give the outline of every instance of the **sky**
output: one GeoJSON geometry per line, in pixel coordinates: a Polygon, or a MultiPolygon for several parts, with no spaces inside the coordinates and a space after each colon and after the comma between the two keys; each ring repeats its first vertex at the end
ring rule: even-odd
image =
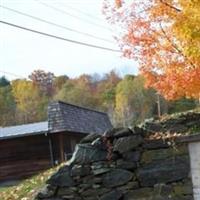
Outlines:
{"type": "MultiPolygon", "coordinates": [[[[0,76],[4,75],[10,79],[27,77],[33,70],[40,69],[52,72],[57,76],[65,74],[71,77],[76,77],[83,73],[92,74],[97,73],[104,74],[115,68],[120,75],[129,74],[137,74],[137,63],[133,61],[122,57],[122,52],[114,52],[83,46],[77,44],[51,38],[22,30],[0,23],[0,76]]],[[[119,50],[118,44],[113,38],[113,34],[117,31],[108,24],[101,12],[102,6],[102,0],[16,0],[0,0],[0,9],[0,21],[4,21],[22,26],[39,31],[62,37],[68,39],[82,42],[113,49],[119,50]],[[4,7],[39,18],[58,25],[65,28],[62,28],[42,22],[6,9],[4,7]],[[69,31],[69,28],[85,34],[69,31]],[[103,38],[103,40],[98,39],[93,37],[103,38]],[[88,37],[89,33],[92,37],[88,37]]]]}

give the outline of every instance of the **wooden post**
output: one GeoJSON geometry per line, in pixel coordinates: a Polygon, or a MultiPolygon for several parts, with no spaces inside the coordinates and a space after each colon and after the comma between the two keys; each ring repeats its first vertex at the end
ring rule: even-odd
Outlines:
{"type": "Polygon", "coordinates": [[[52,168],[54,165],[54,161],[53,150],[52,141],[50,136],[48,136],[49,148],[50,154],[51,164],[52,168]]]}
{"type": "Polygon", "coordinates": [[[63,137],[62,133],[60,134],[59,135],[59,142],[60,156],[61,162],[64,162],[64,150],[63,137]]]}
{"type": "Polygon", "coordinates": [[[160,98],[159,93],[157,93],[157,102],[158,114],[158,118],[162,117],[161,116],[161,111],[160,98]]]}

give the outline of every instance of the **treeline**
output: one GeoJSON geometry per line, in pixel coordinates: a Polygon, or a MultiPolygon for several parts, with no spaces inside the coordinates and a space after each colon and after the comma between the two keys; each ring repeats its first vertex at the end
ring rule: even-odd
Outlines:
{"type": "Polygon", "coordinates": [[[194,108],[196,104],[195,100],[182,99],[171,102],[167,101],[161,96],[157,94],[155,90],[151,89],[146,89],[144,86],[145,82],[142,76],[127,75],[122,78],[114,71],[110,71],[109,73],[102,75],[97,74],[91,75],[84,74],[76,78],[70,78],[66,75],[60,76],[55,76],[53,73],[40,70],[35,70],[29,77],[29,79],[17,79],[10,82],[6,77],[0,77],[0,126],[6,126],[41,121],[47,119],[47,109],[48,103],[54,100],[59,100],[82,106],[107,112],[111,118],[112,122],[116,125],[130,126],[131,125],[143,121],[144,119],[158,115],[158,104],[160,108],[161,114],[183,111],[194,108]]]}

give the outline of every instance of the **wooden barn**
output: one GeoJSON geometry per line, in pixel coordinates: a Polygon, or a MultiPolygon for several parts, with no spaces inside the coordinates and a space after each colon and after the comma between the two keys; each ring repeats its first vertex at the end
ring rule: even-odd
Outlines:
{"type": "Polygon", "coordinates": [[[11,180],[29,176],[36,173],[41,170],[49,168],[54,165],[62,162],[68,159],[70,155],[73,151],[76,145],[82,138],[88,134],[94,133],[101,134],[112,127],[110,120],[106,113],[101,112],[78,106],[58,101],[50,104],[48,108],[48,121],[22,125],[0,128],[0,181],[11,180]]]}

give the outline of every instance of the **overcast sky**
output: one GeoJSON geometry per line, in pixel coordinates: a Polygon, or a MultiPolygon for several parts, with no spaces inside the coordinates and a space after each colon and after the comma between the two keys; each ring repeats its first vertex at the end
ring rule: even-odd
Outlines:
{"type": "MultiPolygon", "coordinates": [[[[77,76],[83,73],[105,73],[114,68],[121,74],[132,73],[137,73],[137,64],[131,60],[126,59],[121,57],[121,53],[113,52],[91,48],[47,37],[8,26],[0,23],[0,76],[5,75],[10,79],[17,78],[14,76],[3,72],[7,72],[15,74],[26,78],[34,69],[41,69],[53,72],[57,75],[65,74],[71,77],[77,76]]],[[[65,27],[89,34],[96,37],[100,37],[111,42],[100,40],[73,32],[68,30],[50,25],[25,16],[23,16],[0,7],[0,17],[1,21],[4,21],[22,26],[69,39],[114,49],[119,49],[117,44],[112,36],[115,31],[107,23],[101,13],[102,0],[31,0],[0,0],[0,5],[52,22],[65,27]],[[49,8],[53,6],[57,10],[49,8]],[[43,3],[46,3],[46,7],[43,3]]]]}

